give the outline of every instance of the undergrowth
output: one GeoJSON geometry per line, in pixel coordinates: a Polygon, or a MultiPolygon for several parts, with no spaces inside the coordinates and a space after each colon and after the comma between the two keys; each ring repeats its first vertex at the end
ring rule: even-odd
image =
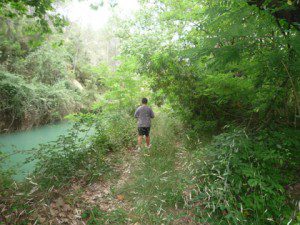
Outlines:
{"type": "Polygon", "coordinates": [[[5,222],[14,223],[17,221],[25,221],[34,210],[32,209],[41,201],[49,201],[58,193],[63,193],[67,189],[75,182],[84,186],[92,183],[108,174],[114,174],[111,167],[113,163],[110,158],[109,154],[113,152],[120,152],[125,149],[132,147],[135,134],[135,119],[125,111],[119,111],[107,113],[101,113],[97,110],[92,113],[79,114],[72,116],[75,123],[68,134],[60,136],[56,141],[41,145],[33,151],[32,156],[27,160],[28,162],[35,161],[35,171],[23,183],[13,184],[8,173],[0,174],[0,181],[4,181],[7,183],[1,183],[0,188],[1,192],[0,204],[11,206],[3,211],[3,214],[9,218],[5,222]],[[22,216],[17,215],[22,211],[22,216]],[[29,204],[27,199],[31,199],[29,204]]]}
{"type": "Polygon", "coordinates": [[[182,128],[179,122],[164,112],[154,119],[154,124],[151,129],[152,145],[151,149],[143,148],[136,163],[130,180],[120,191],[123,194],[134,204],[134,210],[129,216],[132,221],[142,224],[157,224],[168,223],[176,219],[178,213],[173,210],[176,208],[182,208],[184,204],[182,193],[186,186],[184,181],[185,177],[182,176],[181,172],[176,170],[177,156],[179,149],[176,145],[177,144],[181,135],[182,128]]]}
{"type": "Polygon", "coordinates": [[[134,129],[134,119],[129,116],[126,112],[122,113],[118,112],[117,113],[103,114],[95,112],[96,113],[76,114],[73,118],[76,122],[67,135],[64,135],[54,142],[41,145],[28,161],[37,160],[36,168],[33,174],[38,184],[45,188],[52,186],[50,185],[59,186],[66,185],[66,182],[76,179],[83,179],[88,183],[93,181],[110,169],[106,162],[106,156],[111,152],[116,151],[120,151],[133,145],[134,129]]]}
{"type": "Polygon", "coordinates": [[[108,224],[126,224],[127,212],[121,209],[117,209],[109,212],[106,212],[101,210],[96,207],[95,207],[92,209],[86,210],[82,215],[82,219],[86,220],[87,221],[87,225],[91,225],[108,224]]]}
{"type": "Polygon", "coordinates": [[[1,98],[0,109],[0,132],[5,132],[20,129],[30,128],[30,127],[48,123],[50,122],[62,120],[65,115],[79,110],[83,106],[80,102],[81,100],[80,93],[67,87],[67,82],[61,82],[50,86],[42,83],[30,83],[23,78],[22,76],[10,73],[0,70],[0,92],[1,98]]]}
{"type": "Polygon", "coordinates": [[[286,189],[290,185],[297,182],[297,168],[299,168],[299,150],[300,146],[299,133],[292,130],[260,131],[256,136],[247,133],[244,129],[236,129],[217,136],[213,139],[212,143],[203,148],[198,145],[189,146],[189,149],[194,152],[195,164],[198,179],[191,203],[191,207],[194,207],[199,222],[208,222],[212,224],[286,224],[294,219],[292,217],[295,206],[292,204],[286,189]]]}

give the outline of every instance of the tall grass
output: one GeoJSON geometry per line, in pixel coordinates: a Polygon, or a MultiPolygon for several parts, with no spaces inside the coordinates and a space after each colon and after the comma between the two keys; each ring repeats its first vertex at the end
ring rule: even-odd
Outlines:
{"type": "Polygon", "coordinates": [[[144,224],[160,224],[168,221],[172,221],[176,215],[171,212],[176,208],[183,206],[184,202],[182,195],[186,185],[183,181],[183,178],[180,173],[176,168],[178,159],[177,156],[179,149],[177,145],[181,127],[177,120],[161,112],[154,120],[154,123],[151,129],[152,146],[151,149],[143,148],[139,154],[134,166],[134,170],[129,182],[120,190],[133,204],[134,209],[133,214],[130,215],[132,220],[144,224]]]}

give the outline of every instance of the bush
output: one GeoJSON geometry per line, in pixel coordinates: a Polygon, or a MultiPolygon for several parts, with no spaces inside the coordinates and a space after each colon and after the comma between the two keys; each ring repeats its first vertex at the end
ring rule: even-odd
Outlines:
{"type": "Polygon", "coordinates": [[[125,111],[121,111],[112,112],[108,114],[101,115],[100,119],[103,121],[104,128],[106,133],[109,138],[110,143],[112,144],[114,149],[120,149],[125,148],[132,147],[136,137],[136,121],[134,117],[133,119],[133,113],[132,115],[125,111]]]}
{"type": "Polygon", "coordinates": [[[297,167],[295,158],[300,147],[299,132],[286,130],[278,131],[261,131],[258,135],[252,136],[247,135],[245,131],[240,129],[225,133],[215,137],[211,145],[195,154],[201,154],[197,158],[205,158],[198,167],[198,172],[200,183],[199,187],[200,192],[194,196],[194,201],[199,203],[202,207],[197,207],[198,214],[209,218],[211,214],[210,222],[215,221],[216,218],[225,224],[277,224],[286,223],[291,215],[292,209],[288,202],[288,197],[284,187],[294,181],[297,167]]]}
{"type": "Polygon", "coordinates": [[[134,121],[128,114],[120,112],[110,113],[102,113],[94,112],[92,113],[81,113],[72,117],[75,122],[74,126],[70,130],[68,134],[60,136],[58,140],[40,146],[28,160],[37,160],[36,168],[33,175],[37,178],[37,182],[43,187],[46,188],[53,185],[58,186],[64,185],[72,179],[82,179],[89,182],[100,176],[110,168],[105,159],[108,153],[114,151],[119,151],[124,148],[133,146],[133,139],[135,132],[132,128],[136,127],[131,123],[134,121]]]}
{"type": "Polygon", "coordinates": [[[29,54],[25,59],[21,61],[17,61],[14,66],[15,71],[23,75],[27,80],[36,81],[49,85],[53,85],[61,80],[67,79],[72,77],[75,78],[75,75],[73,74],[71,69],[72,65],[70,60],[71,56],[66,50],[66,49],[61,46],[56,46],[53,42],[51,43],[44,44],[34,51],[29,54]]]}
{"type": "Polygon", "coordinates": [[[2,132],[5,128],[7,131],[26,128],[38,125],[43,124],[62,119],[67,114],[75,111],[80,108],[80,95],[74,91],[67,89],[65,85],[61,83],[58,83],[52,86],[45,85],[40,83],[34,83],[30,84],[24,80],[21,76],[0,70],[0,94],[2,98],[0,105],[0,119],[1,117],[0,129],[2,132]]]}

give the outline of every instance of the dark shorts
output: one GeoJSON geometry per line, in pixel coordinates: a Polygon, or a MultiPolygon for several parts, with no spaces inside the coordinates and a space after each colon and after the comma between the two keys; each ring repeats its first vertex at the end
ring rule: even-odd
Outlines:
{"type": "Polygon", "coordinates": [[[145,136],[143,135],[148,136],[149,136],[150,131],[150,127],[138,127],[138,134],[141,136],[145,136]]]}

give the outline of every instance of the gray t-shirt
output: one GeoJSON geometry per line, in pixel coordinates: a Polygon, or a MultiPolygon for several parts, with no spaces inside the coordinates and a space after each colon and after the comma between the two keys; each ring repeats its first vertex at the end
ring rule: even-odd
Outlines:
{"type": "Polygon", "coordinates": [[[151,108],[145,105],[141,105],[143,106],[138,107],[136,111],[135,112],[134,117],[137,118],[138,118],[138,127],[151,127],[151,118],[154,118],[154,114],[151,108]]]}

